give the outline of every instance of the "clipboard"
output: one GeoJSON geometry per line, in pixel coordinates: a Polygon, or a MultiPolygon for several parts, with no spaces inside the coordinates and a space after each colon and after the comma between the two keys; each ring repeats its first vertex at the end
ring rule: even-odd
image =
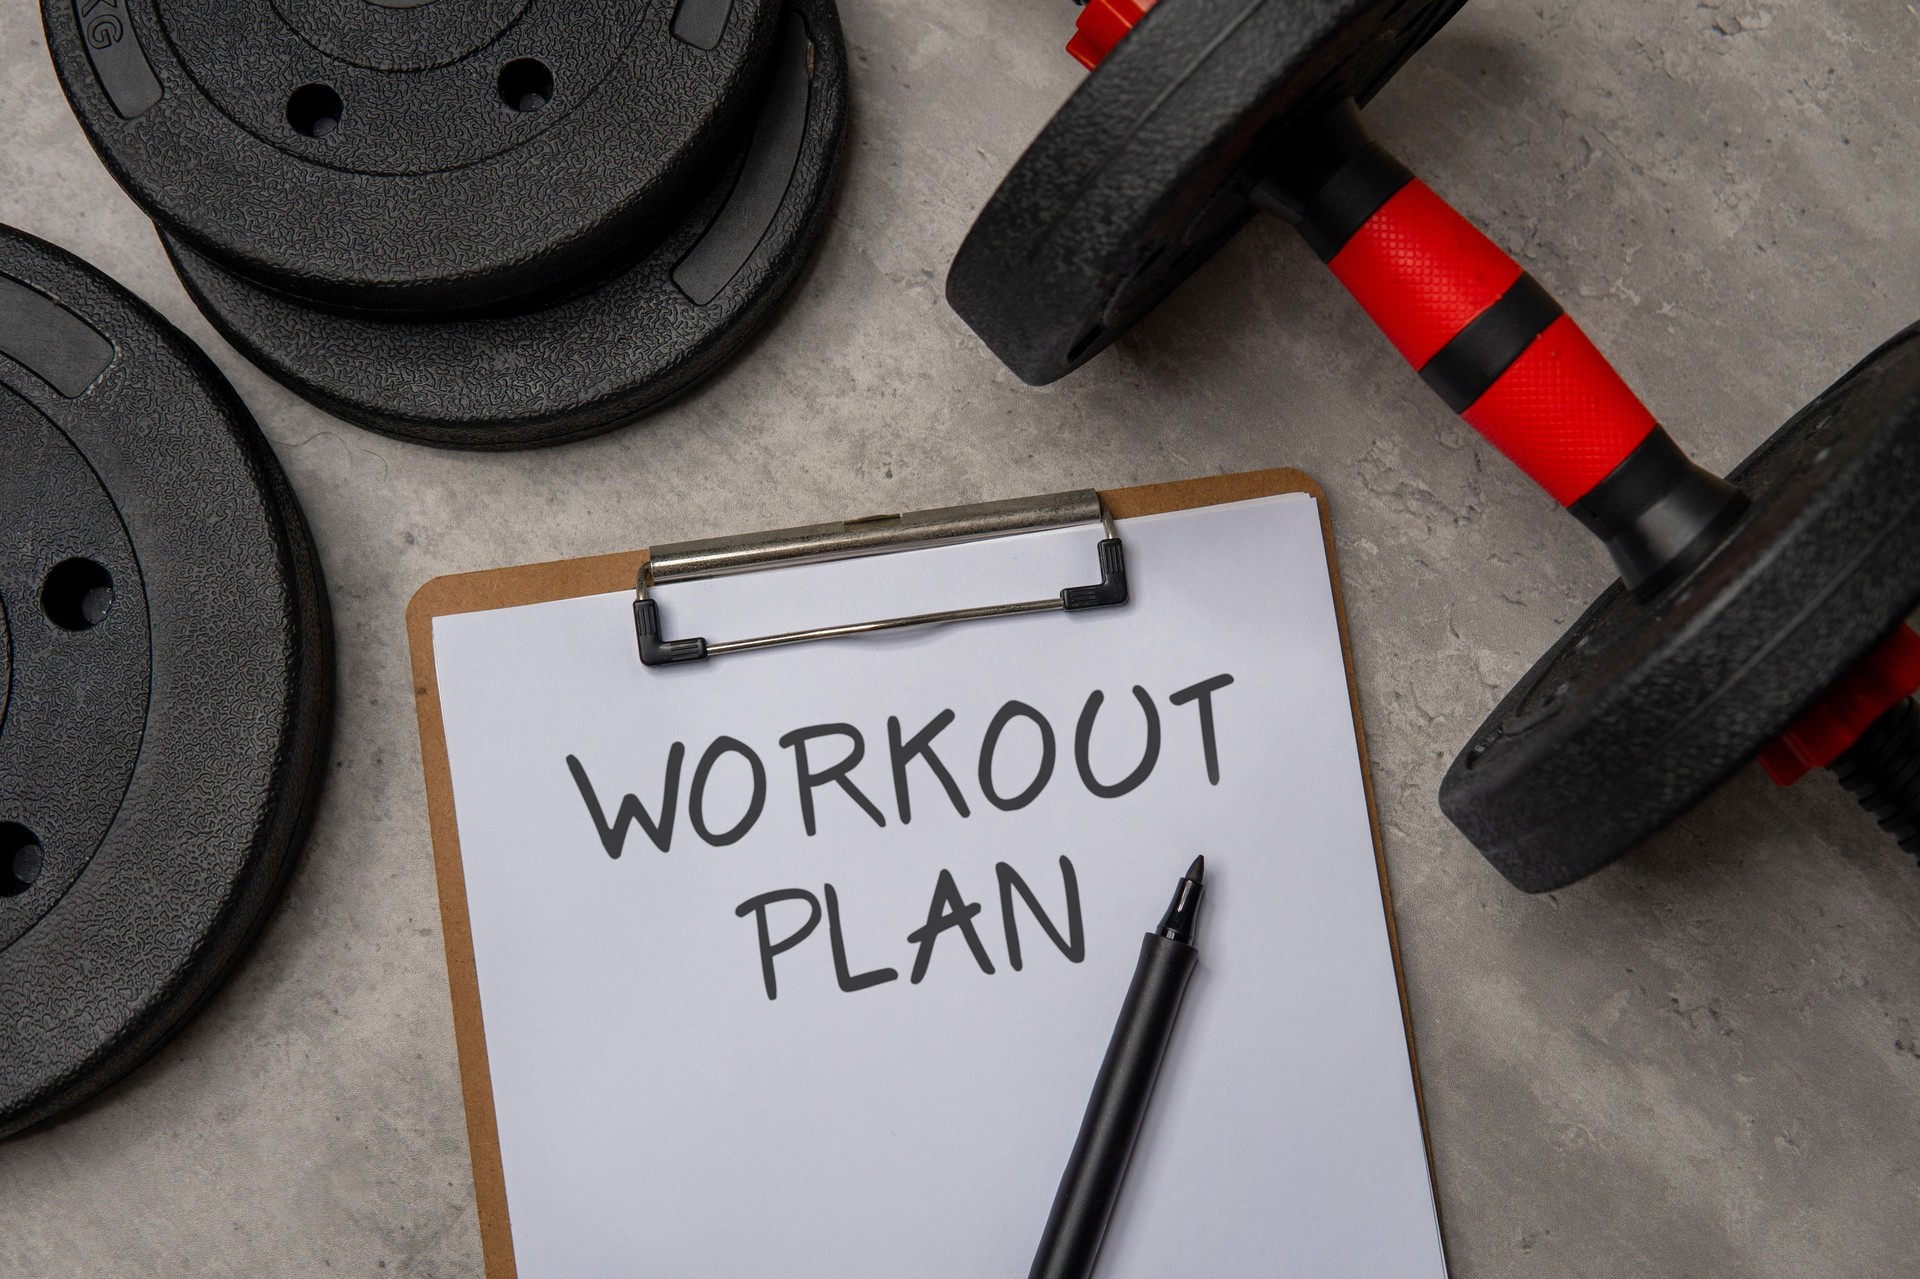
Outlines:
{"type": "MultiPolygon", "coordinates": [[[[487,1279],[514,1279],[518,1274],[470,917],[434,648],[434,621],[439,618],[624,591],[634,591],[636,645],[662,665],[762,647],[926,623],[971,620],[969,611],[901,618],[849,619],[849,625],[727,641],[665,636],[657,611],[645,607],[662,578],[741,572],[835,554],[883,554],[958,539],[975,512],[994,507],[1006,518],[986,520],[976,536],[1017,536],[1024,531],[1093,517],[1106,523],[1096,586],[1064,585],[1063,592],[1098,592],[1078,607],[1106,607],[1125,600],[1124,532],[1127,520],[1287,494],[1307,494],[1316,504],[1330,578],[1380,893],[1429,1178],[1432,1152],[1375,799],[1327,502],[1321,488],[1301,470],[1275,469],[1038,499],[959,509],[963,518],[912,521],[889,515],[757,536],[678,544],[679,576],[650,574],[656,555],[648,549],[436,577],[423,585],[408,604],[407,620],[430,827],[481,1237],[487,1279]],[[822,550],[819,535],[838,531],[843,544],[822,550]],[[727,547],[744,552],[729,560],[727,547]]],[[[1060,601],[1013,601],[1023,611],[1074,606],[1060,601]]]]}

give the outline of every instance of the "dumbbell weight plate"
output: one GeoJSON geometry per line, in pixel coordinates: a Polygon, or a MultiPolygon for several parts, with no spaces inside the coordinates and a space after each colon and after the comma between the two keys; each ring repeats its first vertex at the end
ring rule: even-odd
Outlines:
{"type": "Polygon", "coordinates": [[[50,50],[71,104],[107,166],[154,220],[196,251],[267,287],[338,309],[424,316],[482,312],[542,298],[623,252],[634,237],[673,220],[703,189],[753,110],[779,12],[778,0],[684,0],[585,4],[570,0],[124,0],[41,0],[50,50]]]}
{"type": "Polygon", "coordinates": [[[802,0],[787,9],[750,139],[733,163],[661,241],[616,276],[565,302],[526,314],[415,324],[315,311],[240,279],[167,234],[162,237],[191,295],[224,335],[251,360],[304,396],[344,418],[399,437],[442,446],[490,449],[557,443],[599,432],[659,406],[715,369],[765,320],[800,273],[829,206],[848,106],[845,53],[833,0],[802,0]]]}
{"type": "Polygon", "coordinates": [[[1796,415],[1729,475],[1754,501],[1729,539],[1693,576],[1643,605],[1617,584],[1604,593],[1498,705],[1448,770],[1439,791],[1442,810],[1515,886],[1537,892],[1559,888],[1604,866],[1691,807],[1809,708],[1920,604],[1920,324],[1882,346],[1796,415]]]}
{"type": "Polygon", "coordinates": [[[1288,123],[1349,96],[1364,104],[1465,0],[1167,0],[1151,9],[1044,127],[985,207],[954,260],[947,282],[947,300],[1009,368],[1031,385],[1053,382],[1103,350],[1216,251],[1252,214],[1248,194],[1264,171],[1274,142],[1288,123]]]}
{"type": "Polygon", "coordinates": [[[210,361],[156,314],[79,259],[16,231],[0,227],[0,648],[0,1137],[49,1117],[118,1078],[174,1031],[233,965],[270,910],[294,861],[324,767],[330,715],[331,633],[318,564],[296,502],[258,429],[210,361]]]}

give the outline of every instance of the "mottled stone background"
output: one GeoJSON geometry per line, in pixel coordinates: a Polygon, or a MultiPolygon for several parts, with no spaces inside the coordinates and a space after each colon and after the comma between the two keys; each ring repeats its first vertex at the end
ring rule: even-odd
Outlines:
{"type": "MultiPolygon", "coordinates": [[[[341,691],[332,775],[306,859],[251,961],[184,1033],[124,1083],[49,1129],[0,1145],[0,1272],[26,1276],[476,1274],[479,1254],[401,615],[413,590],[441,573],[890,509],[1291,464],[1316,474],[1332,502],[1451,1256],[1460,1276],[1881,1277],[1914,1271],[1920,1228],[1920,878],[1829,779],[1780,792],[1750,769],[1635,857],[1568,892],[1532,899],[1509,890],[1434,808],[1441,769],[1494,700],[1610,577],[1587,536],[1433,400],[1286,227],[1255,224],[1121,345],[1060,386],[1033,391],[1004,372],[942,303],[943,272],[975,209],[1081,73],[1059,50],[1074,13],[1067,0],[846,0],[856,99],[843,190],[815,264],[783,318],[720,377],[666,413],[598,440],[547,452],[487,458],[413,448],[345,425],[291,397],[215,338],[170,273],[151,229],[88,149],[58,90],[31,0],[0,0],[0,218],[86,256],[174,318],[225,367],[278,449],[317,534],[338,621],[341,691]]],[[[1920,313],[1920,15],[1898,0],[1475,0],[1369,109],[1376,132],[1561,297],[1685,445],[1723,469],[1860,356],[1920,313]]],[[[794,1274],[832,1275],[822,1259],[797,1259],[794,1274]]]]}

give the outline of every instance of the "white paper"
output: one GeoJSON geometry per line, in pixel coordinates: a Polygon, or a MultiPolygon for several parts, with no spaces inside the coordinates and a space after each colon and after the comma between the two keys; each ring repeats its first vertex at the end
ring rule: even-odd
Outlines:
{"type": "MultiPolygon", "coordinates": [[[[978,622],[730,656],[683,668],[645,669],[635,655],[630,592],[438,618],[436,663],[516,1259],[521,1277],[984,1279],[1025,1276],[1140,947],[1194,853],[1208,857],[1199,964],[1100,1263],[1100,1279],[1441,1276],[1445,1273],[1317,510],[1302,494],[1128,520],[1122,526],[1133,596],[1126,608],[978,622]],[[1011,699],[1038,710],[1055,738],[1051,779],[1027,806],[1005,812],[982,797],[978,757],[989,720],[1011,699]],[[762,812],[738,842],[712,847],[693,828],[689,795],[700,758],[722,734],[749,746],[766,773],[762,812]],[[828,919],[774,961],[777,997],[767,997],[753,897],[788,888],[822,897],[833,885],[850,974],[891,967],[898,977],[847,993],[837,981],[828,919]],[[791,730],[833,722],[857,728],[865,758],[847,775],[885,818],[882,827],[833,782],[813,791],[818,834],[805,834],[791,730]],[[657,820],[672,743],[685,745],[668,852],[631,824],[618,860],[608,855],[567,759],[576,758],[610,821],[630,791],[657,820]],[[1010,965],[996,863],[1013,867],[1063,934],[1068,930],[1062,855],[1073,864],[1083,918],[1084,959],[1072,963],[1012,894],[1023,967],[1010,965]],[[889,750],[889,716],[907,739],[947,708],[955,718],[932,742],[971,812],[962,818],[923,758],[907,764],[911,822],[901,822],[889,750]],[[1104,692],[1086,755],[1096,782],[1112,786],[1140,762],[1148,730],[1134,686],[1150,695],[1161,727],[1158,761],[1135,790],[1109,799],[1089,792],[1076,761],[1076,726],[1091,692],[1104,692]],[[959,928],[938,932],[922,982],[910,979],[941,870],[949,871],[994,973],[983,972],[959,928]],[[1233,682],[1210,693],[1219,781],[1209,784],[1198,700],[1171,705],[1170,694],[1225,673],[1233,682]]],[[[1042,597],[1097,578],[1091,527],[662,588],[669,634],[725,638],[953,606],[1042,597]]],[[[734,751],[713,764],[701,795],[708,832],[723,835],[748,808],[752,768],[734,751]]],[[[996,790],[1011,796],[1037,772],[1040,729],[1016,717],[992,756],[996,790]]],[[[811,913],[798,898],[765,910],[776,943],[811,913]]],[[[806,743],[815,771],[841,758],[851,739],[830,735],[806,743]]]]}

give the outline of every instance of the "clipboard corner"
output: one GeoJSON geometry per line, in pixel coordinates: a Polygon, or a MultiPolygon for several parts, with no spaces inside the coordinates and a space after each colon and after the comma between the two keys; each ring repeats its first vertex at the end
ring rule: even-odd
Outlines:
{"type": "Polygon", "coordinates": [[[1323,487],[1307,472],[1291,467],[1276,467],[1253,471],[1229,473],[1206,477],[1100,490],[1100,496],[1115,519],[1125,519],[1292,493],[1305,493],[1314,499],[1325,517],[1328,504],[1323,487]]]}

